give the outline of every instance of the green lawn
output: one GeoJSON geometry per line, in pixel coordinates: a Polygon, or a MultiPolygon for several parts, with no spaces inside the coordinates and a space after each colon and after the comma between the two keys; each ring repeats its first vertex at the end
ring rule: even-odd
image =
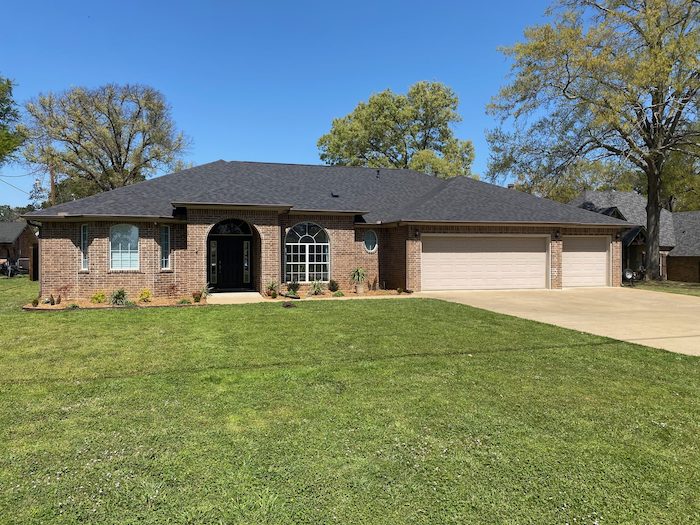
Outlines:
{"type": "Polygon", "coordinates": [[[287,310],[278,303],[196,308],[102,310],[31,313],[17,309],[38,293],[26,279],[3,280],[0,284],[0,515],[1,523],[339,523],[343,524],[456,523],[698,523],[700,519],[700,360],[437,301],[417,299],[301,302],[287,310]]]}
{"type": "Polygon", "coordinates": [[[700,297],[700,283],[690,283],[671,281],[651,281],[645,282],[635,283],[635,287],[646,290],[682,294],[696,296],[700,297]]]}

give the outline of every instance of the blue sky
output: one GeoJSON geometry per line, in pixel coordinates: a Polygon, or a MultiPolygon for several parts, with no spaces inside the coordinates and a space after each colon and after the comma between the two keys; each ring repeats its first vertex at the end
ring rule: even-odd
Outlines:
{"type": "MultiPolygon", "coordinates": [[[[402,93],[415,81],[432,80],[446,83],[458,93],[463,121],[455,129],[460,138],[473,140],[476,150],[475,173],[485,172],[489,151],[483,133],[495,123],[484,111],[485,105],[507,78],[509,64],[497,48],[521,40],[524,27],[542,22],[547,0],[442,1],[288,1],[246,2],[215,0],[185,1],[49,1],[13,2],[3,28],[0,74],[16,81],[15,98],[20,104],[42,92],[61,91],[76,85],[94,87],[108,82],[149,84],[162,92],[172,107],[174,120],[193,142],[186,159],[196,164],[220,159],[304,163],[319,163],[316,140],[329,129],[332,119],[349,113],[358,102],[386,88],[402,93]]],[[[0,178],[28,192],[34,180],[23,166],[0,167],[0,178]]],[[[28,195],[0,182],[0,203],[26,204],[28,195]]]]}

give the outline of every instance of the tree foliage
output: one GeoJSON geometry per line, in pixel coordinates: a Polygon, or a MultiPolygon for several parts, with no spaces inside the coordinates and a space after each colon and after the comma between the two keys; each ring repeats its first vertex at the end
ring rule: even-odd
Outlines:
{"type": "Polygon", "coordinates": [[[75,199],[138,182],[176,165],[186,146],[184,135],[177,131],[170,114],[170,109],[161,93],[147,86],[110,84],[94,89],[78,87],[60,94],[45,94],[26,104],[28,121],[23,130],[27,137],[24,155],[27,162],[54,169],[57,176],[57,202],[75,199]]]}
{"type": "Polygon", "coordinates": [[[318,142],[321,160],[332,165],[408,168],[426,172],[443,178],[461,175],[470,175],[474,152],[471,141],[461,141],[454,136],[452,125],[462,120],[458,113],[458,97],[451,89],[438,82],[419,82],[410,87],[406,95],[396,94],[389,90],[372,95],[367,102],[361,102],[349,115],[334,120],[330,132],[322,136],[318,142]]]}
{"type": "Polygon", "coordinates": [[[12,93],[13,86],[10,80],[0,76],[0,165],[12,158],[15,152],[21,145],[23,141],[23,136],[21,132],[17,130],[17,123],[19,119],[19,113],[13,98],[12,93]]]}
{"type": "Polygon", "coordinates": [[[526,29],[524,41],[504,50],[513,61],[511,83],[502,89],[488,109],[501,118],[501,127],[488,133],[493,152],[488,173],[493,177],[511,175],[521,182],[532,184],[561,178],[580,161],[613,160],[627,169],[643,172],[647,195],[648,265],[651,276],[658,277],[659,225],[663,188],[669,172],[663,169],[673,153],[697,158],[700,131],[695,124],[698,119],[700,78],[700,3],[695,0],[561,0],[548,12],[552,22],[526,29]]]}

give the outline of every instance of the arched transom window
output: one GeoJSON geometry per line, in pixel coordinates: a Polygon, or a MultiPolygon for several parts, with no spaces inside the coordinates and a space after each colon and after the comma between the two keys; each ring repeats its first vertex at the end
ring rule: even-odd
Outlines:
{"type": "Polygon", "coordinates": [[[110,227],[110,270],[139,270],[139,231],[138,227],[128,224],[121,224],[110,227]]]}
{"type": "Polygon", "coordinates": [[[285,273],[287,282],[297,282],[328,281],[330,273],[329,238],[325,230],[316,224],[307,222],[298,224],[288,231],[285,238],[285,273]]]}

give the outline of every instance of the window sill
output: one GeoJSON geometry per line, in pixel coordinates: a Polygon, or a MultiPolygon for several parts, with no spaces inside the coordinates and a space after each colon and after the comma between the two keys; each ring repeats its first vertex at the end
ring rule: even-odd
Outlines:
{"type": "Polygon", "coordinates": [[[169,274],[175,273],[173,269],[162,269],[161,268],[160,273],[169,274]]]}
{"type": "Polygon", "coordinates": [[[78,274],[88,274],[91,272],[88,270],[80,270],[79,269],[78,274]]]}
{"type": "Polygon", "coordinates": [[[132,270],[128,270],[124,269],[126,270],[109,270],[108,273],[111,274],[142,274],[143,272],[139,270],[136,269],[132,270]]]}

